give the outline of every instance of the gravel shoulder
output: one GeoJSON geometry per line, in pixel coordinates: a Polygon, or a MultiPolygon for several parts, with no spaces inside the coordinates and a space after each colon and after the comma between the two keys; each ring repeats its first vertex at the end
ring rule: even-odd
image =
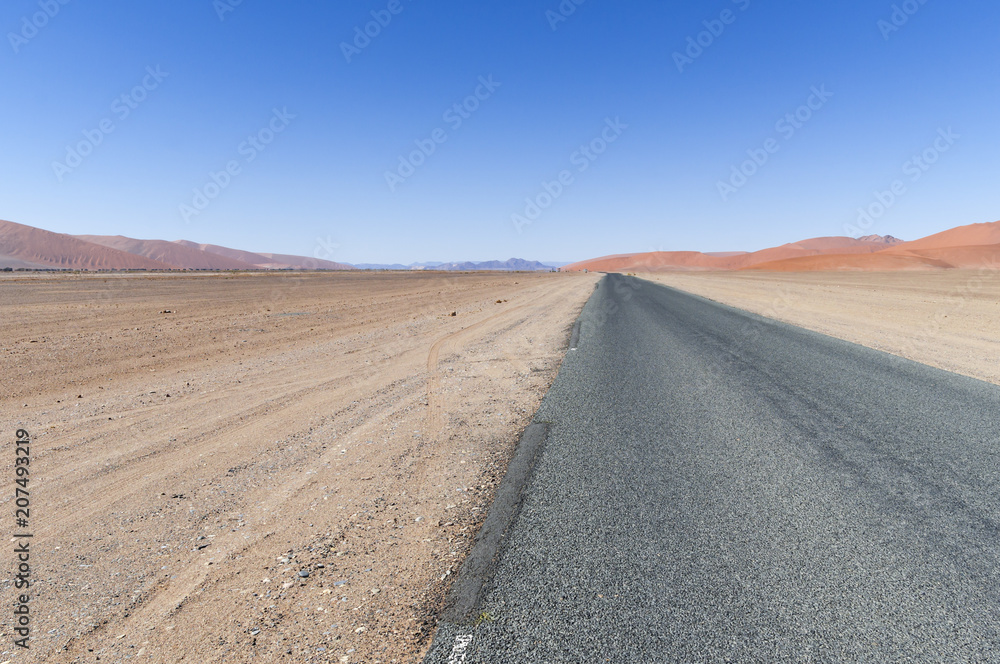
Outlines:
{"type": "MultiPolygon", "coordinates": [[[[418,662],[426,648],[445,592],[486,512],[517,441],[558,371],[574,321],[593,289],[594,274],[424,274],[20,275],[0,277],[0,367],[6,386],[0,402],[0,429],[11,440],[20,426],[33,434],[33,635],[31,654],[13,653],[9,637],[0,649],[20,662],[176,661],[418,662]]],[[[3,602],[13,602],[12,578],[0,579],[3,602]]]]}

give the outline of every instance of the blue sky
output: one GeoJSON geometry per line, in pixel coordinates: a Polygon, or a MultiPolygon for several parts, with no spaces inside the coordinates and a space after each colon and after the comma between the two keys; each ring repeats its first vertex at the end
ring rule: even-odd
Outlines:
{"type": "Polygon", "coordinates": [[[3,153],[0,163],[0,217],[60,232],[179,239],[352,262],[397,262],[523,258],[566,261],[628,251],[757,249],[808,237],[872,232],[912,239],[958,225],[999,219],[1000,5],[986,0],[818,3],[747,0],[685,2],[381,0],[360,2],[188,0],[170,3],[64,0],[9,0],[0,8],[3,153]],[[859,207],[870,212],[859,228],[859,207]]]}

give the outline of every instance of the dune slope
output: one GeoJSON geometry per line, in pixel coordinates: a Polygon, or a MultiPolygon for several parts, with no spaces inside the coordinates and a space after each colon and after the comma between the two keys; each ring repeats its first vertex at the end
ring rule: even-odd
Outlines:
{"type": "Polygon", "coordinates": [[[97,244],[69,235],[52,232],[12,222],[0,220],[0,254],[8,259],[1,267],[27,267],[23,264],[55,268],[85,270],[118,269],[170,269],[172,265],[147,257],[139,256],[110,247],[97,244]]]}

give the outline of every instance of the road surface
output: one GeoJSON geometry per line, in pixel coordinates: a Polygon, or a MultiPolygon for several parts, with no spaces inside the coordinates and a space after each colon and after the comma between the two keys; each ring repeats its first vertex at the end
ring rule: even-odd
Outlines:
{"type": "Polygon", "coordinates": [[[571,662],[1000,662],[1000,388],[747,313],[634,278],[612,275],[603,280],[586,306],[561,372],[537,414],[532,469],[515,473],[456,587],[455,605],[446,614],[426,662],[540,663],[571,662]],[[494,560],[489,536],[507,528],[494,560]]]}

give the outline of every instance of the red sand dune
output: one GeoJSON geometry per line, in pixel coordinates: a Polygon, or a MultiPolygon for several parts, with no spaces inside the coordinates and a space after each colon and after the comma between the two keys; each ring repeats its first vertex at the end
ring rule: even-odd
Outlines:
{"type": "Polygon", "coordinates": [[[754,265],[744,269],[751,270],[782,272],[831,271],[886,271],[944,269],[953,266],[946,262],[925,257],[876,254],[848,254],[818,255],[794,258],[754,265]]]}
{"type": "Polygon", "coordinates": [[[175,268],[186,269],[230,270],[249,270],[256,269],[254,265],[241,261],[162,240],[142,240],[119,236],[79,235],[79,239],[156,260],[175,268]]]}
{"type": "Polygon", "coordinates": [[[876,271],[880,270],[980,268],[984,267],[1000,269],[1000,222],[975,224],[959,227],[910,242],[897,243],[874,254],[852,257],[844,255],[825,256],[825,260],[801,261],[787,260],[755,265],[749,269],[777,271],[854,270],[876,271]]]}
{"type": "Polygon", "coordinates": [[[253,265],[259,266],[269,262],[265,256],[251,252],[239,250],[212,244],[200,244],[185,240],[178,240],[173,243],[186,247],[214,254],[253,265]]]}
{"type": "Polygon", "coordinates": [[[256,253],[210,244],[198,244],[184,240],[179,240],[174,243],[242,261],[264,269],[352,270],[358,269],[351,265],[318,259],[300,256],[265,253],[256,253]]]}
{"type": "Polygon", "coordinates": [[[803,257],[827,254],[852,254],[875,253],[889,246],[886,242],[873,240],[866,241],[845,237],[824,237],[810,239],[749,253],[743,252],[726,252],[711,254],[696,252],[657,252],[611,256],[585,261],[567,266],[562,270],[575,271],[585,269],[596,271],[647,271],[670,270],[728,270],[743,269],[759,264],[803,257]]]}
{"type": "Polygon", "coordinates": [[[121,236],[81,235],[74,236],[55,233],[12,222],[0,221],[0,268],[25,269],[59,268],[88,270],[105,269],[137,269],[160,270],[182,269],[227,270],[293,269],[354,270],[354,266],[301,256],[248,252],[215,245],[201,245],[187,241],[142,240],[121,236]]]}
{"type": "Polygon", "coordinates": [[[170,269],[170,265],[162,262],[82,240],[71,235],[56,233],[8,221],[0,221],[0,255],[13,259],[7,262],[0,261],[0,267],[24,267],[23,263],[55,268],[87,270],[116,269],[148,269],[153,270],[170,269]]]}
{"type": "Polygon", "coordinates": [[[884,249],[887,245],[881,242],[863,241],[847,237],[822,237],[809,239],[751,253],[733,260],[729,269],[742,269],[769,262],[812,256],[832,254],[860,254],[873,253],[884,249]]]}
{"type": "Polygon", "coordinates": [[[928,249],[920,252],[923,256],[943,261],[956,268],[990,268],[1000,270],[1000,243],[991,245],[981,245],[961,247],[950,247],[938,249],[928,249]]]}
{"type": "Polygon", "coordinates": [[[710,256],[697,252],[650,252],[646,253],[614,255],[574,264],[563,267],[563,271],[577,271],[585,269],[593,271],[655,271],[664,269],[669,270],[713,270],[726,269],[730,259],[710,256]]]}
{"type": "Polygon", "coordinates": [[[890,251],[894,252],[898,250],[911,252],[928,249],[939,249],[953,247],[962,247],[1000,244],[1000,221],[990,223],[980,223],[958,227],[913,241],[895,245],[890,251]]]}
{"type": "Polygon", "coordinates": [[[660,252],[610,256],[576,263],[562,268],[570,271],[586,269],[594,271],[623,272],[686,270],[746,270],[791,271],[850,270],[900,270],[993,267],[1000,268],[1000,221],[959,227],[911,242],[904,242],[891,236],[867,236],[862,238],[834,237],[815,238],[746,254],[733,252],[708,255],[695,252],[660,252]]]}
{"type": "Polygon", "coordinates": [[[795,248],[804,251],[823,253],[839,252],[850,253],[867,253],[886,248],[886,244],[879,241],[868,240],[868,241],[841,236],[821,237],[808,239],[785,245],[783,247],[795,248]]]}

